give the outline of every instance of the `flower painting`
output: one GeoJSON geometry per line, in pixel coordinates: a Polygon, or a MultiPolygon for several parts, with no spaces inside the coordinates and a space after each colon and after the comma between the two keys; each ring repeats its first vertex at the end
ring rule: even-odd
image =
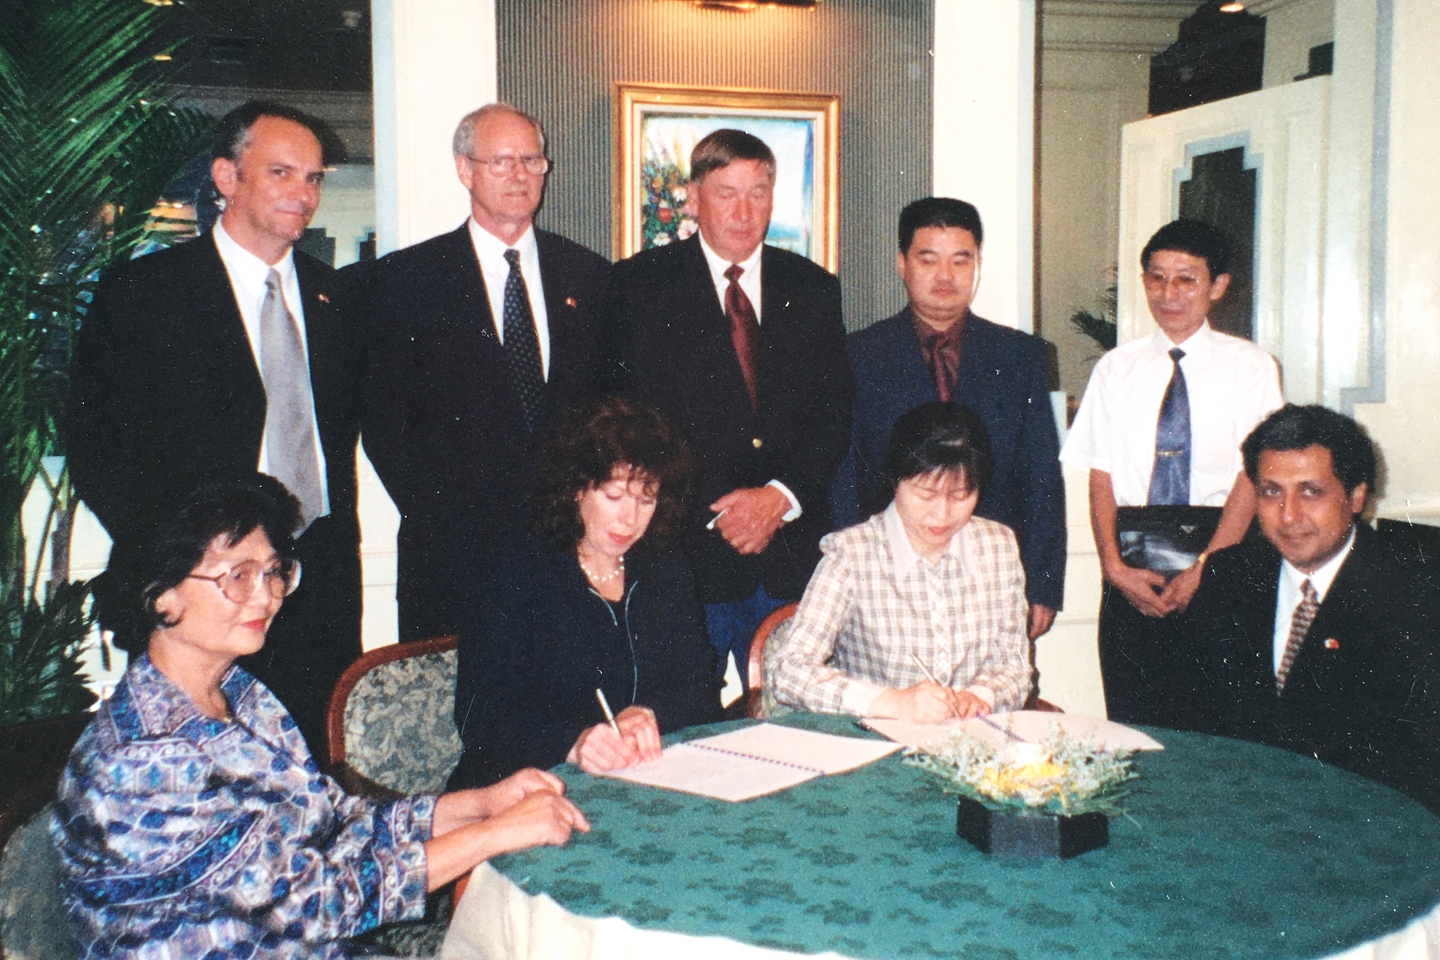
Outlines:
{"type": "Polygon", "coordinates": [[[835,209],[838,101],[834,96],[626,84],[617,88],[616,215],[616,257],[623,258],[641,250],[687,239],[698,228],[687,206],[690,153],[707,134],[725,127],[743,130],[763,140],[777,156],[774,207],[766,243],[806,256],[832,271],[836,265],[835,209]]]}

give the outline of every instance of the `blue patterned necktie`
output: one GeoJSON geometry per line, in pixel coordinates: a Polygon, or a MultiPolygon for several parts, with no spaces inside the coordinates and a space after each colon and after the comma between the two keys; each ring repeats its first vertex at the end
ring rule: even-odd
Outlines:
{"type": "Polygon", "coordinates": [[[533,432],[539,412],[544,385],[544,379],[539,345],[529,301],[528,290],[519,265],[520,252],[515,249],[507,249],[503,254],[510,268],[504,291],[503,314],[503,335],[511,380],[521,404],[521,410],[527,431],[533,432]]]}
{"type": "Polygon", "coordinates": [[[1155,455],[1147,501],[1148,505],[1189,505],[1190,499],[1191,424],[1187,385],[1180,363],[1185,353],[1177,347],[1170,350],[1169,355],[1173,362],[1173,372],[1162,401],[1156,435],[1155,455]]]}

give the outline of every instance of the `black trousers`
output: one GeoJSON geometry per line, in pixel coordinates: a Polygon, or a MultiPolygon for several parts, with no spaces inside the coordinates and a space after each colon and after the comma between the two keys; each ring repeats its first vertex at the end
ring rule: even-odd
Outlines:
{"type": "Polygon", "coordinates": [[[1181,729],[1201,729],[1204,725],[1198,698],[1203,678],[1201,657],[1195,646],[1188,612],[1178,612],[1160,619],[1143,616],[1120,590],[1107,582],[1103,587],[1099,627],[1099,647],[1107,710],[1110,720],[1128,724],[1142,724],[1181,729]]]}

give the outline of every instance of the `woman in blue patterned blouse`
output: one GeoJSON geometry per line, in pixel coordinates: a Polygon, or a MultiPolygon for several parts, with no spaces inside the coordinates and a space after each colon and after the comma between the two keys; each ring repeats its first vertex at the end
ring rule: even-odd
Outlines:
{"type": "Polygon", "coordinates": [[[143,542],[117,545],[96,591],[102,622],[136,658],[75,748],[60,786],[51,831],[61,857],[69,918],[83,957],[345,957],[348,939],[380,924],[422,916],[426,894],[492,856],[541,844],[564,844],[574,829],[590,829],[582,813],[566,800],[558,778],[528,769],[490,788],[380,802],[348,795],[319,770],[289,714],[272,694],[233,661],[261,649],[270,622],[299,579],[291,531],[299,525],[298,503],[278,481],[260,475],[202,486],[143,542]]]}

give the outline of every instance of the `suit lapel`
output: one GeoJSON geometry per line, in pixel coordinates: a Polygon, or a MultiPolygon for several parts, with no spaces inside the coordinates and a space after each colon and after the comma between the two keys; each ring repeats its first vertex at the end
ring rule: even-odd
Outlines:
{"type": "Polygon", "coordinates": [[[1371,580],[1375,565],[1374,544],[1367,534],[1369,529],[1357,526],[1355,542],[1348,557],[1343,562],[1321,604],[1292,666],[1291,680],[1323,671],[1333,662],[1344,662],[1352,652],[1349,648],[1360,640],[1368,598],[1379,592],[1371,580]],[[1326,645],[1331,642],[1335,645],[1329,650],[1326,645]]]}
{"type": "Polygon", "coordinates": [[[265,419],[265,396],[260,370],[246,330],[233,287],[213,235],[195,240],[184,249],[193,251],[193,310],[190,315],[190,341],[197,349],[197,362],[221,372],[229,382],[232,397],[237,406],[233,414],[254,444],[257,458],[265,419]]]}

